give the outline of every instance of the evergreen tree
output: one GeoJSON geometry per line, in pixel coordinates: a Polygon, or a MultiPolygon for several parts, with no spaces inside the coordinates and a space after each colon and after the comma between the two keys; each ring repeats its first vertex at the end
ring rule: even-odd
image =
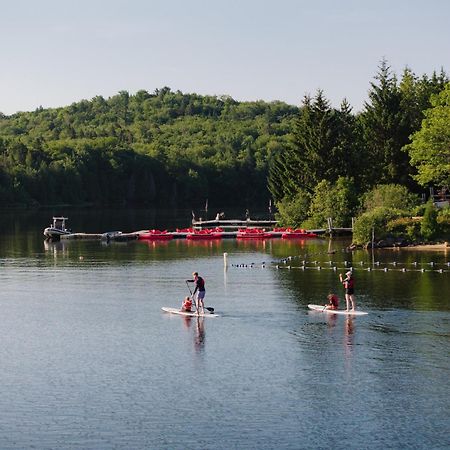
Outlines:
{"type": "Polygon", "coordinates": [[[372,82],[369,94],[369,100],[365,105],[361,118],[364,132],[365,149],[365,158],[370,169],[368,182],[372,185],[380,183],[389,183],[396,182],[407,185],[411,185],[410,175],[411,171],[408,156],[400,149],[407,144],[410,129],[405,122],[402,113],[402,96],[398,85],[396,76],[392,74],[389,66],[386,60],[382,60],[379,71],[375,77],[376,82],[372,82]]]}

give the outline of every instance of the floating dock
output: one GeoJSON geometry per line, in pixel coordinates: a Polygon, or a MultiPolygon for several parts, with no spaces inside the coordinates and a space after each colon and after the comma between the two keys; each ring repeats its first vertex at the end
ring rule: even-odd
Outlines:
{"type": "Polygon", "coordinates": [[[243,220],[237,219],[231,219],[227,220],[223,219],[216,219],[212,220],[193,220],[192,225],[193,229],[200,230],[205,228],[218,227],[224,229],[232,230],[236,230],[240,228],[273,228],[278,225],[277,221],[273,220],[257,220],[247,219],[243,220]]]}

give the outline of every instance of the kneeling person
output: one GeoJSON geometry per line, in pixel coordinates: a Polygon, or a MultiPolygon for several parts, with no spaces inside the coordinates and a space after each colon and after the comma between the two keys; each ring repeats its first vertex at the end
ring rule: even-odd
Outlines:
{"type": "Polygon", "coordinates": [[[184,312],[192,312],[192,300],[187,295],[184,300],[182,304],[181,311],[184,312]]]}
{"type": "Polygon", "coordinates": [[[339,300],[337,295],[330,292],[328,296],[327,295],[328,303],[326,306],[326,309],[335,310],[337,310],[339,306],[339,300]]]}

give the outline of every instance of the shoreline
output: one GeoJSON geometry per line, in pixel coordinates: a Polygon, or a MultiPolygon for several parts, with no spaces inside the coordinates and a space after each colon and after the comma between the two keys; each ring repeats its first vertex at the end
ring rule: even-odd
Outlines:
{"type": "Polygon", "coordinates": [[[398,247],[395,249],[408,250],[413,250],[426,251],[430,250],[443,251],[450,251],[450,244],[446,242],[442,243],[432,244],[425,244],[411,245],[403,247],[398,247]]]}

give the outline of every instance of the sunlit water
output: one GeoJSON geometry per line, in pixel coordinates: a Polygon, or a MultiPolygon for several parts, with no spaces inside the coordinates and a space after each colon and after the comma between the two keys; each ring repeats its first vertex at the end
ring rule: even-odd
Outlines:
{"type": "Polygon", "coordinates": [[[396,251],[345,253],[346,242],[319,240],[284,242],[280,240],[247,243],[231,240],[208,243],[189,243],[184,241],[156,244],[141,242],[120,243],[76,242],[45,244],[41,238],[42,228],[28,224],[20,231],[5,230],[0,240],[1,308],[0,335],[0,448],[77,449],[176,449],[449,448],[449,393],[450,281],[449,254],[396,251]],[[349,318],[308,311],[307,303],[323,303],[330,287],[343,297],[337,274],[354,266],[358,307],[369,312],[369,316],[349,318]],[[177,306],[189,292],[185,281],[195,269],[206,278],[207,302],[221,317],[200,319],[172,316],[161,311],[161,306],[177,306]],[[228,268],[224,268],[224,252],[228,252],[228,268]]]}

